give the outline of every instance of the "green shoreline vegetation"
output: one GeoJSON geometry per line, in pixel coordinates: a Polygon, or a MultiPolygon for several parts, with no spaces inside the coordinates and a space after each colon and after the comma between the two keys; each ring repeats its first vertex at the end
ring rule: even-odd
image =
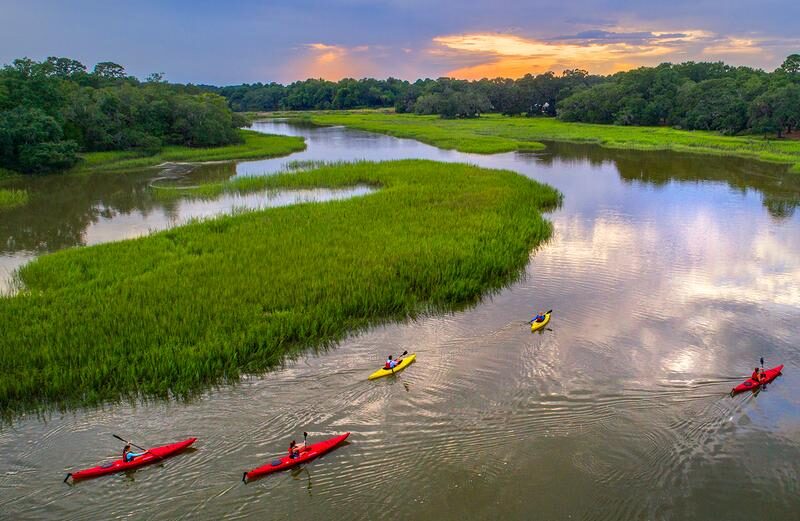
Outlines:
{"type": "Polygon", "coordinates": [[[0,406],[5,417],[33,409],[87,405],[116,399],[158,396],[188,396],[215,383],[236,381],[242,373],[259,373],[308,348],[324,347],[370,325],[468,305],[519,277],[533,248],[551,235],[551,226],[539,213],[560,204],[559,192],[512,172],[419,160],[341,164],[265,177],[268,188],[330,188],[370,185],[380,189],[363,197],[324,203],[309,203],[213,218],[137,239],[63,251],[41,257],[18,270],[19,294],[0,298],[0,406]]]}
{"type": "Polygon", "coordinates": [[[4,189],[0,188],[0,211],[4,209],[8,209],[26,204],[29,198],[28,192],[24,190],[8,189],[4,189]]]}
{"type": "MultiPolygon", "coordinates": [[[[198,86],[166,83],[161,74],[153,74],[144,81],[128,75],[121,65],[111,62],[100,62],[90,73],[84,64],[68,58],[51,57],[40,62],[26,58],[18,59],[0,69],[0,168],[22,174],[38,174],[67,171],[76,166],[84,153],[83,168],[112,163],[124,163],[128,167],[150,166],[154,161],[187,160],[212,160],[250,157],[258,146],[252,138],[249,144],[239,129],[248,125],[247,118],[232,112],[224,98],[198,86]]],[[[297,149],[288,146],[289,153],[297,149]]]]}
{"type": "Polygon", "coordinates": [[[224,146],[197,148],[173,145],[164,147],[157,153],[149,155],[133,151],[90,152],[81,155],[81,161],[71,172],[124,170],[156,166],[166,162],[195,162],[234,161],[275,157],[287,155],[304,150],[306,146],[303,137],[297,137],[265,134],[249,130],[239,130],[243,143],[224,146]]]}
{"type": "Polygon", "coordinates": [[[556,141],[597,144],[609,148],[640,150],[662,150],[743,157],[793,165],[792,170],[800,174],[800,140],[766,140],[759,136],[724,136],[710,131],[686,131],[663,127],[637,127],[566,122],[546,117],[514,118],[491,114],[472,119],[442,119],[435,116],[423,116],[374,111],[370,112],[351,112],[280,113],[279,116],[306,120],[319,125],[341,125],[357,129],[417,140],[442,148],[448,148],[470,153],[494,153],[528,149],[536,141],[556,141]]]}

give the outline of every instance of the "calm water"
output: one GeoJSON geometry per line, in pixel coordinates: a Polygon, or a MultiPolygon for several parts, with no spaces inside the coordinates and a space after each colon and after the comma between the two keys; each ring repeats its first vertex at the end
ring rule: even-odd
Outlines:
{"type": "MultiPolygon", "coordinates": [[[[311,354],[265,376],[209,391],[190,403],[157,402],[23,418],[0,428],[0,511],[3,519],[636,519],[796,519],[800,510],[800,350],[796,345],[800,304],[800,176],[785,175],[782,168],[738,160],[672,154],[610,151],[588,146],[551,144],[545,153],[478,156],[438,150],[415,142],[336,128],[307,128],[274,122],[256,124],[260,131],[306,136],[309,149],[292,157],[236,165],[238,175],[256,175],[277,170],[288,160],[382,159],[420,157],[506,168],[555,186],[565,194],[563,207],[549,215],[556,229],[552,240],[533,253],[523,280],[467,311],[379,328],[360,335],[321,355],[311,354]],[[67,471],[94,465],[122,449],[110,433],[129,436],[141,445],[154,445],[198,435],[196,449],[153,467],[67,486],[60,482],[67,471]],[[242,485],[241,472],[269,460],[305,429],[312,441],[351,430],[349,443],[301,469],[242,485]],[[785,373],[766,392],[729,397],[727,393],[763,356],[769,365],[786,364],[785,373]],[[387,353],[416,352],[419,361],[397,377],[370,382],[365,379],[387,353]],[[556,311],[547,332],[532,334],[525,323],[533,309],[552,309],[556,311]]],[[[31,207],[0,215],[0,240],[7,269],[39,252],[127,237],[200,216],[265,202],[155,202],[146,187],[156,173],[44,179],[28,183],[33,196],[31,207]]],[[[233,166],[217,166],[188,176],[224,178],[234,174],[233,166]]]]}

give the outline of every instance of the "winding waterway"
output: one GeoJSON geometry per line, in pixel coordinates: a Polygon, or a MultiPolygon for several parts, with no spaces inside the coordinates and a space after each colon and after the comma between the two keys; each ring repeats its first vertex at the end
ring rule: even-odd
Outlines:
{"type": "MultiPolygon", "coordinates": [[[[305,136],[309,148],[291,157],[196,169],[181,181],[272,173],[291,160],[373,160],[418,157],[511,169],[559,188],[565,195],[563,206],[547,216],[554,223],[554,238],[534,252],[522,280],[466,311],[373,329],[322,353],[311,353],[268,374],[207,391],[188,403],[159,401],[25,417],[0,427],[0,516],[4,519],[682,519],[791,519],[800,512],[800,350],[797,345],[800,310],[800,180],[781,167],[737,159],[607,150],[592,146],[552,144],[543,153],[482,156],[440,150],[417,142],[338,128],[316,128],[275,121],[256,123],[257,131],[305,136]],[[121,447],[110,433],[131,437],[141,445],[155,445],[197,435],[196,448],[156,466],[70,485],[60,483],[66,473],[117,455],[121,447]],[[270,459],[306,429],[312,442],[346,430],[352,433],[346,445],[302,468],[243,485],[241,473],[270,459]],[[768,365],[785,364],[784,374],[763,393],[727,396],[763,356],[768,365]],[[370,382],[365,379],[388,353],[417,352],[417,362],[398,376],[370,382]],[[533,335],[525,324],[532,310],[556,310],[548,330],[533,335]]],[[[160,202],[146,187],[160,172],[139,172],[13,181],[32,192],[31,205],[0,214],[0,274],[43,252],[128,237],[239,207],[269,205],[266,194],[236,200],[160,202]]]]}

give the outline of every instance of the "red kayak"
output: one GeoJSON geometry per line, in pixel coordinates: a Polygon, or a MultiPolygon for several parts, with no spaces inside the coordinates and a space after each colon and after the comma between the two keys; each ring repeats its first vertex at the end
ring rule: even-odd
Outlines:
{"type": "MultiPolygon", "coordinates": [[[[745,391],[757,389],[762,384],[749,377],[746,381],[738,385],[732,389],[731,394],[732,395],[745,391]]],[[[784,366],[782,363],[780,366],[765,370],[766,381],[762,383],[768,383],[774,380],[780,374],[784,366]]]]}
{"type": "Polygon", "coordinates": [[[182,441],[150,449],[143,455],[135,458],[131,461],[125,462],[121,459],[102,465],[68,474],[64,481],[66,482],[71,476],[74,481],[91,478],[136,468],[153,463],[158,462],[183,450],[195,442],[197,438],[193,437],[182,441]]]}
{"type": "Polygon", "coordinates": [[[244,473],[242,480],[246,483],[248,479],[252,479],[269,474],[291,468],[320,456],[330,451],[346,439],[350,433],[346,433],[315,444],[308,445],[306,449],[301,451],[298,457],[291,459],[288,455],[282,458],[273,460],[271,462],[244,473]]]}

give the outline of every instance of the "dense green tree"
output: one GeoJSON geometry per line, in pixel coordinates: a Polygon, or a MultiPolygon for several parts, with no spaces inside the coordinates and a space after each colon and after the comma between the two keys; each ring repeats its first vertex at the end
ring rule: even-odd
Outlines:
{"type": "Polygon", "coordinates": [[[161,72],[154,72],[147,76],[148,77],[144,80],[148,83],[162,83],[166,81],[165,78],[165,73],[161,72]]]}
{"type": "Polygon", "coordinates": [[[681,126],[685,128],[703,130],[715,130],[727,134],[735,134],[746,128],[748,123],[747,104],[740,91],[736,85],[723,79],[712,79],[696,83],[690,83],[681,92],[677,98],[678,103],[682,110],[680,121],[681,126]]]}
{"type": "Polygon", "coordinates": [[[766,92],[754,100],[749,107],[749,122],[753,130],[766,134],[770,132],[775,132],[778,138],[782,137],[784,131],[790,133],[800,126],[800,85],[792,85],[783,86],[766,92]]]}
{"type": "Polygon", "coordinates": [[[618,114],[622,109],[621,87],[615,83],[606,83],[577,92],[563,101],[559,106],[559,117],[565,121],[578,121],[594,123],[608,123],[617,120],[618,114]]]}
{"type": "Polygon", "coordinates": [[[101,62],[95,65],[93,72],[94,75],[102,78],[117,79],[126,78],[126,73],[124,67],[113,62],[101,62]]]}
{"type": "Polygon", "coordinates": [[[77,161],[77,144],[73,141],[62,141],[61,125],[53,118],[40,109],[36,108],[17,107],[11,110],[0,112],[0,166],[28,173],[46,172],[70,167],[77,161]]]}
{"type": "Polygon", "coordinates": [[[87,70],[86,66],[77,60],[60,57],[48,57],[46,61],[53,75],[63,78],[76,78],[87,74],[87,70]]]}
{"type": "Polygon", "coordinates": [[[44,111],[52,117],[59,118],[59,110],[64,101],[64,94],[61,88],[61,81],[49,73],[50,68],[48,64],[39,63],[29,59],[25,58],[15,60],[12,64],[4,67],[0,73],[0,85],[5,93],[0,99],[0,110],[7,110],[19,107],[35,107],[44,111]]]}
{"type": "Polygon", "coordinates": [[[800,54],[793,54],[788,56],[778,70],[784,73],[789,75],[796,76],[800,75],[800,54]]]}
{"type": "Polygon", "coordinates": [[[190,97],[184,96],[176,99],[175,118],[171,128],[171,133],[174,141],[180,140],[179,144],[195,147],[217,146],[239,141],[240,138],[232,122],[232,116],[224,98],[214,94],[209,93],[190,97]]]}
{"type": "Polygon", "coordinates": [[[52,171],[68,168],[76,163],[78,151],[136,150],[142,153],[156,153],[164,143],[200,147],[230,144],[242,140],[236,129],[247,124],[243,117],[233,114],[223,97],[195,86],[166,84],[162,75],[152,75],[145,84],[125,75],[123,66],[110,62],[96,64],[93,74],[88,74],[84,65],[68,58],[51,57],[40,63],[23,57],[0,69],[0,167],[31,173],[52,171]]]}

